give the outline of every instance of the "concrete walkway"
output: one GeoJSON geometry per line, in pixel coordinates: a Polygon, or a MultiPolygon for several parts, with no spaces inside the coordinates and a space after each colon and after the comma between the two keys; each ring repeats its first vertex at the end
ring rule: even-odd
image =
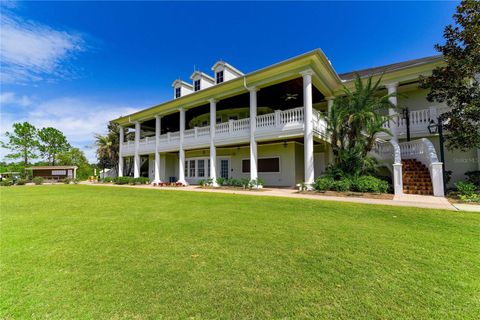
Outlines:
{"type": "Polygon", "coordinates": [[[269,196],[321,200],[357,203],[386,205],[410,207],[451,210],[455,211],[459,210],[449,202],[446,198],[440,197],[413,195],[394,196],[393,200],[352,197],[326,196],[318,193],[299,193],[296,189],[274,188],[267,188],[261,191],[236,190],[205,188],[200,188],[197,186],[175,187],[156,187],[149,185],[143,185],[133,186],[127,185],[95,184],[85,182],[81,184],[96,186],[104,186],[127,187],[142,189],[171,190],[179,191],[202,192],[210,192],[230,194],[236,194],[256,196],[269,196]]]}

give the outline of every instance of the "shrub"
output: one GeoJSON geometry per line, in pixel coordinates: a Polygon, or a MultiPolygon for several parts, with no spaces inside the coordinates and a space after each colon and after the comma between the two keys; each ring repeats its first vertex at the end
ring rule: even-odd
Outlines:
{"type": "Polygon", "coordinates": [[[225,183],[227,184],[225,185],[232,186],[241,186],[241,181],[238,179],[232,178],[228,178],[225,183]]]}
{"type": "Polygon", "coordinates": [[[133,184],[139,185],[140,184],[148,184],[150,183],[150,179],[147,177],[138,177],[133,179],[133,184]]]}
{"type": "Polygon", "coordinates": [[[111,183],[113,181],[112,177],[105,177],[103,180],[103,182],[107,183],[111,183]]]}
{"type": "Polygon", "coordinates": [[[264,183],[263,179],[259,178],[255,179],[251,179],[249,184],[250,188],[254,188],[258,189],[263,187],[264,183]]]}
{"type": "Polygon", "coordinates": [[[16,181],[16,185],[25,185],[27,182],[27,180],[25,179],[19,179],[16,181]]]}
{"type": "Polygon", "coordinates": [[[74,184],[78,184],[80,181],[80,179],[78,178],[74,178],[76,179],[73,179],[74,184]]]}
{"type": "Polygon", "coordinates": [[[362,176],[355,178],[353,181],[353,185],[352,187],[354,191],[363,192],[384,193],[388,192],[389,188],[389,184],[385,181],[380,179],[373,176],[362,176]]]}
{"type": "Polygon", "coordinates": [[[198,181],[198,184],[203,187],[208,186],[212,186],[213,184],[213,179],[209,178],[205,179],[202,179],[198,181]]]}
{"type": "Polygon", "coordinates": [[[2,179],[4,180],[0,181],[0,186],[12,186],[13,183],[12,182],[10,179],[2,179]]]}
{"type": "Polygon", "coordinates": [[[455,185],[459,195],[467,196],[474,195],[476,192],[476,186],[472,183],[467,183],[462,181],[458,181],[460,182],[455,183],[455,185]]]}
{"type": "Polygon", "coordinates": [[[250,180],[247,178],[243,178],[241,179],[240,180],[240,185],[245,189],[249,189],[251,187],[250,184],[250,180]]]}
{"type": "Polygon", "coordinates": [[[34,177],[32,180],[35,185],[42,185],[44,183],[44,179],[41,177],[34,177]]]}
{"type": "Polygon", "coordinates": [[[467,176],[467,182],[473,183],[479,190],[480,188],[480,170],[477,170],[473,171],[469,171],[464,174],[467,176]]]}
{"type": "Polygon", "coordinates": [[[346,177],[342,178],[344,179],[333,181],[333,182],[331,186],[331,190],[344,192],[346,191],[350,191],[352,187],[353,184],[351,179],[346,177]]]}
{"type": "Polygon", "coordinates": [[[73,179],[71,178],[64,178],[63,181],[63,183],[68,184],[70,184],[71,183],[73,179]]]}
{"type": "Polygon", "coordinates": [[[221,186],[224,185],[225,185],[226,181],[226,179],[222,177],[218,177],[216,180],[217,184],[221,186]]]}
{"type": "Polygon", "coordinates": [[[460,181],[456,183],[455,184],[455,185],[457,189],[459,198],[463,201],[468,202],[480,202],[480,194],[477,192],[476,187],[473,183],[468,183],[460,181]]]}
{"type": "Polygon", "coordinates": [[[333,185],[334,181],[331,177],[318,177],[313,186],[315,190],[320,191],[324,191],[331,190],[333,185]]]}
{"type": "Polygon", "coordinates": [[[118,185],[124,185],[129,183],[133,178],[131,177],[117,177],[114,179],[114,183],[118,185]]]}

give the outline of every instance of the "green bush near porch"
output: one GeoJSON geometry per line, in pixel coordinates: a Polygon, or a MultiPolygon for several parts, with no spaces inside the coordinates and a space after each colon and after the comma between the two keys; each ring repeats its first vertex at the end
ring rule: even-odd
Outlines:
{"type": "Polygon", "coordinates": [[[0,319],[160,319],[188,319],[277,319],[281,318],[352,319],[478,319],[480,307],[479,293],[480,285],[480,215],[472,213],[259,196],[248,196],[213,193],[60,184],[37,187],[2,188],[0,200],[1,221],[0,254],[0,319]]]}
{"type": "Polygon", "coordinates": [[[372,176],[364,176],[352,177],[344,176],[336,180],[329,176],[317,178],[314,185],[314,189],[318,191],[336,191],[345,192],[350,191],[359,192],[382,193],[386,193],[390,190],[390,185],[385,181],[376,177],[372,176]]]}

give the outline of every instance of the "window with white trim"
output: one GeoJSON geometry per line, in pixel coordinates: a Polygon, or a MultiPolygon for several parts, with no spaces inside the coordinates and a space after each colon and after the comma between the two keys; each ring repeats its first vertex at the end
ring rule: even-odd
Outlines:
{"type": "Polygon", "coordinates": [[[185,164],[185,177],[192,178],[203,178],[210,177],[210,162],[209,158],[203,157],[201,158],[190,158],[186,159],[185,164]]]}
{"type": "Polygon", "coordinates": [[[177,98],[181,97],[181,89],[182,88],[178,87],[176,88],[175,89],[175,98],[177,98]]]}
{"type": "Polygon", "coordinates": [[[200,89],[200,80],[195,80],[194,83],[194,91],[199,91],[200,89]]]}
{"type": "Polygon", "coordinates": [[[218,84],[223,82],[224,80],[224,74],[223,70],[216,73],[216,83],[218,84]]]}
{"type": "Polygon", "coordinates": [[[196,164],[196,160],[190,160],[189,163],[190,161],[189,172],[189,177],[196,177],[196,170],[195,172],[196,164]]]}
{"type": "Polygon", "coordinates": [[[66,170],[52,170],[52,173],[50,173],[54,176],[66,175],[66,170]]]}
{"type": "MultiPolygon", "coordinates": [[[[257,161],[257,169],[259,173],[279,173],[280,171],[279,157],[274,157],[270,158],[259,158],[257,161]]],[[[250,173],[250,159],[245,159],[243,160],[242,161],[242,173],[250,173]]]]}
{"type": "Polygon", "coordinates": [[[205,160],[203,159],[199,159],[197,162],[198,166],[197,165],[198,169],[198,177],[205,177],[205,160]]]}

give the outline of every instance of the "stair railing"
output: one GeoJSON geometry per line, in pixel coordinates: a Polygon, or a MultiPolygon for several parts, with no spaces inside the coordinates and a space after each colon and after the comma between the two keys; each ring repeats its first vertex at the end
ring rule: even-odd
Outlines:
{"type": "Polygon", "coordinates": [[[380,162],[384,162],[391,169],[393,177],[394,194],[399,195],[403,194],[402,162],[400,161],[402,160],[400,147],[397,141],[393,140],[388,141],[384,141],[377,139],[372,150],[374,157],[380,162]]]}
{"type": "Polygon", "coordinates": [[[417,159],[426,166],[429,170],[431,178],[433,189],[434,196],[444,196],[443,178],[442,167],[443,165],[438,159],[435,148],[430,140],[425,138],[420,139],[408,142],[404,142],[399,144],[401,152],[401,158],[406,159],[417,159]]]}

